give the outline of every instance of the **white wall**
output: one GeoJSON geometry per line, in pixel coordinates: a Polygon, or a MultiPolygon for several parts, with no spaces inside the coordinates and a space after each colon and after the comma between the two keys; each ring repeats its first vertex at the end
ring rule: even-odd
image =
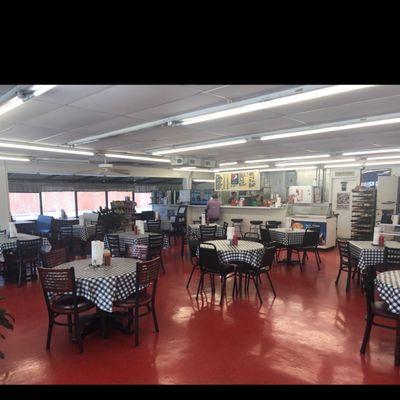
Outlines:
{"type": "Polygon", "coordinates": [[[8,229],[8,224],[10,220],[9,195],[8,184],[8,179],[7,166],[5,161],[0,161],[0,229],[8,229]]]}

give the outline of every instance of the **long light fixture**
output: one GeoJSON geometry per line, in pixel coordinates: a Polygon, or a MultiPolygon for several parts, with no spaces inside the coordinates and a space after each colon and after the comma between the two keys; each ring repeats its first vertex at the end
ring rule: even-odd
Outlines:
{"type": "Polygon", "coordinates": [[[328,165],[324,165],[324,169],[333,168],[338,168],[355,167],[359,167],[363,165],[362,163],[346,163],[344,164],[340,164],[328,165]]]}
{"type": "Polygon", "coordinates": [[[314,170],[318,167],[316,166],[303,166],[305,167],[287,168],[278,168],[262,169],[258,171],[261,172],[272,172],[284,171],[288,171],[307,170],[314,170]]]}
{"type": "Polygon", "coordinates": [[[398,155],[386,156],[370,157],[367,158],[367,161],[377,160],[394,159],[398,159],[400,158],[400,154],[398,155]]]}
{"type": "Polygon", "coordinates": [[[372,162],[367,162],[363,164],[366,166],[383,165],[400,164],[400,160],[396,160],[394,161],[372,162]]]}
{"type": "Polygon", "coordinates": [[[24,102],[21,98],[17,97],[15,97],[13,98],[4,104],[0,106],[0,115],[4,114],[9,111],[23,104],[24,102]]]}
{"type": "Polygon", "coordinates": [[[201,115],[180,120],[180,125],[186,125],[208,121],[242,114],[276,107],[286,105],[312,100],[324,97],[345,93],[370,87],[374,85],[335,85],[302,93],[294,94],[287,96],[254,103],[228,109],[221,111],[214,112],[201,115]]]}
{"type": "Polygon", "coordinates": [[[17,149],[32,150],[37,151],[50,152],[66,154],[73,154],[80,155],[93,156],[94,154],[93,152],[80,150],[68,149],[59,148],[55,147],[35,146],[21,144],[13,143],[0,142],[0,148],[8,148],[17,149]]]}
{"type": "Polygon", "coordinates": [[[219,166],[225,166],[232,165],[236,165],[239,163],[236,161],[232,162],[219,163],[219,166]]]}
{"type": "Polygon", "coordinates": [[[268,162],[292,160],[314,159],[317,158],[328,158],[331,156],[328,154],[321,154],[323,155],[303,156],[288,157],[278,158],[266,159],[252,160],[248,160],[244,162],[249,164],[251,163],[268,162]]]}
{"type": "Polygon", "coordinates": [[[31,89],[34,91],[33,94],[34,97],[39,96],[49,91],[58,85],[33,85],[31,89]]]}
{"type": "Polygon", "coordinates": [[[32,161],[28,158],[24,157],[20,157],[4,156],[0,155],[0,160],[11,161],[29,162],[32,161]]]}
{"type": "Polygon", "coordinates": [[[276,166],[282,167],[289,166],[304,165],[323,164],[321,163],[328,164],[342,163],[356,161],[356,159],[354,158],[347,158],[349,159],[329,160],[323,160],[315,161],[317,160],[311,161],[304,161],[285,163],[277,163],[276,166]]]}
{"type": "Polygon", "coordinates": [[[109,158],[112,158],[132,160],[147,161],[152,162],[171,163],[170,159],[155,158],[140,156],[132,155],[118,154],[110,153],[106,153],[105,156],[109,158]]]}
{"type": "Polygon", "coordinates": [[[222,168],[218,168],[214,169],[214,172],[218,172],[231,171],[253,170],[261,168],[267,168],[270,166],[266,164],[266,165],[253,166],[241,167],[222,168]]]}
{"type": "Polygon", "coordinates": [[[193,172],[191,171],[198,172],[213,172],[213,170],[205,169],[194,167],[181,167],[177,168],[173,168],[173,170],[178,171],[188,171],[193,172]]]}
{"type": "Polygon", "coordinates": [[[325,127],[321,128],[311,129],[273,134],[260,137],[260,140],[273,140],[278,139],[295,137],[309,135],[334,132],[375,126],[379,126],[393,124],[400,124],[400,117],[396,117],[394,118],[385,118],[385,119],[354,123],[339,125],[325,127]]]}
{"type": "Polygon", "coordinates": [[[214,180],[208,179],[192,179],[192,182],[199,183],[214,183],[214,180]]]}
{"type": "Polygon", "coordinates": [[[342,156],[364,155],[373,154],[389,153],[400,152],[400,148],[395,148],[397,149],[387,149],[375,150],[357,151],[342,153],[342,156]]]}
{"type": "Polygon", "coordinates": [[[211,143],[202,144],[190,146],[178,147],[171,149],[165,150],[161,150],[153,152],[152,155],[163,155],[167,154],[180,153],[184,152],[204,149],[228,146],[242,144],[246,143],[248,141],[245,139],[239,139],[235,140],[232,140],[223,142],[211,143]]]}

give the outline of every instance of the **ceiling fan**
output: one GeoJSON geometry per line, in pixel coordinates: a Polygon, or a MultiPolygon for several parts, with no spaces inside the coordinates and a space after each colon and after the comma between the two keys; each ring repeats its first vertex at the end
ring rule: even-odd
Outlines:
{"type": "Polygon", "coordinates": [[[106,162],[108,161],[104,157],[104,163],[99,164],[98,163],[97,168],[83,171],[79,171],[81,172],[74,174],[77,175],[90,174],[102,176],[128,176],[130,175],[130,171],[125,169],[114,168],[114,165],[106,162]]]}

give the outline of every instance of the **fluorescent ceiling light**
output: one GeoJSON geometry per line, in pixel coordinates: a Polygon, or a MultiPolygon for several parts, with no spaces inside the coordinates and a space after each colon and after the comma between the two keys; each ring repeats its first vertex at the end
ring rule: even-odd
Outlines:
{"type": "Polygon", "coordinates": [[[214,143],[202,144],[190,146],[173,148],[174,149],[162,150],[156,151],[151,154],[153,155],[161,155],[168,154],[185,152],[189,151],[205,149],[212,148],[229,146],[234,145],[243,144],[247,142],[247,140],[245,139],[236,139],[238,140],[233,140],[229,141],[214,143]]]}
{"type": "Polygon", "coordinates": [[[146,157],[142,156],[130,155],[117,154],[107,153],[104,155],[109,158],[116,158],[132,160],[147,161],[152,162],[171,163],[171,160],[167,159],[157,158],[146,157]]]}
{"type": "Polygon", "coordinates": [[[327,165],[324,165],[324,169],[331,168],[338,168],[355,167],[359,167],[363,165],[362,163],[347,163],[343,164],[327,165]]]}
{"type": "Polygon", "coordinates": [[[30,88],[34,91],[33,95],[35,96],[39,96],[47,92],[57,86],[58,85],[35,85],[30,88]]]}
{"type": "Polygon", "coordinates": [[[223,118],[266,109],[286,105],[307,101],[357,90],[367,88],[374,85],[335,85],[302,93],[294,94],[288,96],[259,102],[215,112],[206,114],[184,119],[181,121],[181,125],[187,125],[202,122],[223,118]]]}
{"type": "Polygon", "coordinates": [[[307,170],[313,170],[317,168],[317,166],[303,166],[305,167],[300,167],[292,168],[294,167],[288,168],[278,168],[262,169],[258,171],[260,172],[273,172],[284,171],[288,171],[307,170]]]}
{"type": "Polygon", "coordinates": [[[0,115],[1,115],[23,104],[23,100],[22,99],[18,97],[15,97],[13,98],[4,104],[0,106],[0,115]]]}
{"type": "MultiPolygon", "coordinates": [[[[400,123],[400,116],[395,118],[386,118],[386,119],[370,121],[353,123],[313,129],[274,134],[263,136],[259,140],[270,140],[286,138],[325,133],[362,128],[400,123]]],[[[348,153],[345,154],[349,155],[348,153]]]]}
{"type": "Polygon", "coordinates": [[[259,166],[254,166],[240,167],[222,168],[222,169],[220,168],[214,169],[214,172],[234,171],[245,170],[255,170],[261,168],[267,168],[270,166],[268,165],[261,165],[259,166]]]}
{"type": "Polygon", "coordinates": [[[364,164],[365,166],[382,165],[383,165],[400,164],[400,160],[393,160],[395,161],[372,162],[367,162],[364,164]]]}
{"type": "Polygon", "coordinates": [[[173,170],[178,171],[187,171],[204,172],[213,172],[212,170],[199,168],[195,167],[182,167],[178,168],[173,168],[173,170]]]}
{"type": "Polygon", "coordinates": [[[356,159],[354,158],[347,158],[349,159],[331,160],[323,160],[315,161],[317,160],[311,161],[303,161],[287,163],[277,163],[276,166],[283,167],[287,166],[304,165],[308,165],[319,164],[326,163],[324,164],[330,163],[334,164],[336,163],[340,163],[356,161],[356,159]]]}
{"type": "Polygon", "coordinates": [[[244,162],[246,163],[251,163],[268,162],[292,160],[312,159],[319,158],[328,158],[331,156],[328,154],[323,154],[322,155],[304,156],[288,157],[278,158],[266,159],[252,160],[248,160],[244,162]]]}
{"type": "Polygon", "coordinates": [[[214,180],[204,179],[194,179],[191,181],[198,183],[214,183],[214,180]]]}
{"type": "Polygon", "coordinates": [[[372,160],[370,161],[374,160],[378,160],[393,159],[398,159],[400,158],[400,154],[398,155],[386,156],[370,157],[367,158],[367,161],[372,160]]]}
{"type": "Polygon", "coordinates": [[[396,148],[398,149],[386,149],[376,150],[358,151],[342,153],[342,156],[362,155],[371,154],[389,153],[396,152],[400,152],[400,148],[396,148]]]}
{"type": "Polygon", "coordinates": [[[236,165],[239,163],[235,161],[236,162],[231,162],[219,163],[219,166],[225,166],[232,165],[236,165]]]}
{"type": "Polygon", "coordinates": [[[0,160],[11,161],[16,161],[27,162],[32,161],[28,158],[22,157],[18,157],[4,156],[0,155],[0,160]]]}
{"type": "Polygon", "coordinates": [[[31,150],[49,152],[59,153],[66,154],[71,154],[82,155],[93,156],[94,154],[95,153],[88,151],[84,151],[64,148],[50,147],[40,146],[22,145],[24,144],[10,143],[0,142],[0,147],[7,148],[18,149],[31,150]]]}

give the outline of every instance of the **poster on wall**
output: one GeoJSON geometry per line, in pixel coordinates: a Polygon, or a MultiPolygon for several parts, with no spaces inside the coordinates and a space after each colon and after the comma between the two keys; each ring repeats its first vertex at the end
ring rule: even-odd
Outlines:
{"type": "Polygon", "coordinates": [[[259,171],[247,171],[243,172],[215,173],[215,191],[245,190],[260,190],[260,175],[259,171]]]}
{"type": "Polygon", "coordinates": [[[336,209],[339,209],[346,210],[350,209],[350,193],[348,192],[340,192],[342,193],[337,193],[337,200],[336,209]]]}

